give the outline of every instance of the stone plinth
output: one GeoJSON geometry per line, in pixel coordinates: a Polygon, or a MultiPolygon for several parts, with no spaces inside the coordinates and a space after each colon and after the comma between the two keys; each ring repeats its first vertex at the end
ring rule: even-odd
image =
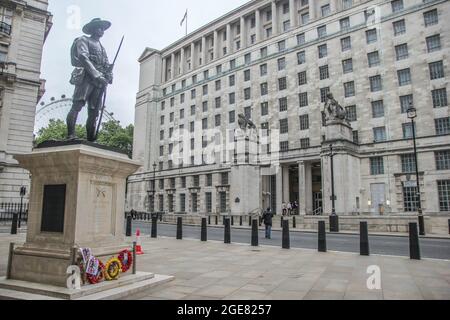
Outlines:
{"type": "Polygon", "coordinates": [[[32,178],[27,238],[24,245],[15,249],[11,264],[10,279],[66,287],[66,268],[72,264],[72,248],[91,248],[94,255],[104,261],[128,247],[124,240],[123,224],[125,201],[126,178],[137,170],[141,164],[129,159],[127,155],[104,149],[91,144],[79,142],[79,144],[59,145],[36,149],[32,153],[14,156],[22,167],[30,171],[32,178]]]}
{"type": "Polygon", "coordinates": [[[326,130],[326,140],[330,141],[339,140],[353,141],[353,130],[349,123],[345,121],[339,120],[334,120],[332,121],[327,121],[326,130]]]}

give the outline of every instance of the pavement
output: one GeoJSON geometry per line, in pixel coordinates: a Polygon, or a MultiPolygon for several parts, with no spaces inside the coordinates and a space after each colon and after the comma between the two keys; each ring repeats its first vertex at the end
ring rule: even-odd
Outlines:
{"type": "MultiPolygon", "coordinates": [[[[175,281],[126,297],[127,300],[357,300],[450,300],[450,261],[426,259],[418,261],[402,257],[375,255],[364,257],[357,254],[337,252],[319,253],[315,250],[294,248],[289,250],[271,246],[252,247],[246,244],[224,244],[218,241],[180,240],[162,237],[155,239],[141,237],[144,255],[138,257],[137,270],[175,276],[175,281]],[[374,287],[368,289],[368,283],[374,287]]],[[[21,243],[26,239],[24,234],[13,236],[0,233],[0,276],[4,276],[6,272],[8,246],[10,242],[21,243]]],[[[126,238],[129,243],[134,239],[126,238]]]]}

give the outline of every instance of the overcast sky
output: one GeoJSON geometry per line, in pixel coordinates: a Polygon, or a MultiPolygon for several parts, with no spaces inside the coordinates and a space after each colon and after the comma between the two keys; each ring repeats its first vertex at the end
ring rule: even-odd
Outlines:
{"type": "Polygon", "coordinates": [[[146,47],[162,49],[184,36],[186,28],[179,25],[188,8],[188,30],[191,32],[247,2],[248,0],[167,0],[162,1],[152,0],[128,0],[124,1],[112,0],[50,0],[49,10],[53,15],[53,27],[45,43],[42,67],[42,78],[47,80],[46,88],[47,92],[42,101],[49,102],[52,96],[59,97],[63,94],[72,97],[74,87],[69,84],[70,75],[73,69],[70,62],[70,48],[75,38],[82,35],[81,29],[84,24],[97,17],[111,21],[113,26],[105,33],[102,42],[112,62],[122,35],[125,35],[125,41],[116,65],[114,74],[115,82],[108,90],[107,109],[114,114],[116,119],[121,121],[122,125],[127,125],[134,122],[134,113],[135,99],[138,88],[139,66],[137,60],[146,47]]]}

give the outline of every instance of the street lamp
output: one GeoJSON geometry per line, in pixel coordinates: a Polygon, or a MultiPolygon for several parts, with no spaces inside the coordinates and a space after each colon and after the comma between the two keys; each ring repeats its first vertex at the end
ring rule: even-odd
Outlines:
{"type": "Polygon", "coordinates": [[[147,191],[149,199],[149,212],[151,212],[152,210],[151,210],[150,205],[153,198],[153,211],[154,211],[154,196],[156,192],[156,180],[155,182],[156,174],[156,169],[157,165],[155,162],[153,165],[153,179],[151,184],[151,188],[147,191]]]}
{"type": "Polygon", "coordinates": [[[332,143],[331,145],[330,143],[330,150],[331,170],[331,181],[332,193],[331,197],[332,203],[332,212],[330,216],[330,232],[339,232],[339,218],[337,214],[336,213],[336,200],[337,198],[335,194],[334,175],[334,156],[335,156],[332,143]]]}
{"type": "Polygon", "coordinates": [[[414,146],[414,152],[416,171],[417,196],[418,198],[418,211],[419,229],[420,235],[423,236],[425,235],[424,219],[421,201],[421,196],[420,185],[419,174],[418,161],[417,150],[416,135],[415,122],[415,118],[417,118],[417,110],[414,108],[412,103],[410,103],[410,107],[407,111],[407,115],[409,119],[411,119],[412,126],[412,130],[414,146]]]}

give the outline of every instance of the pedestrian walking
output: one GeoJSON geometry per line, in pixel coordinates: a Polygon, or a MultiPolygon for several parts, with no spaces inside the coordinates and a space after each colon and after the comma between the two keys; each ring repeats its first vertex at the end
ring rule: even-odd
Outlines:
{"type": "Polygon", "coordinates": [[[265,225],[265,238],[267,239],[271,239],[271,231],[273,223],[273,215],[271,212],[270,208],[268,208],[264,213],[262,217],[263,221],[265,225]]]}

